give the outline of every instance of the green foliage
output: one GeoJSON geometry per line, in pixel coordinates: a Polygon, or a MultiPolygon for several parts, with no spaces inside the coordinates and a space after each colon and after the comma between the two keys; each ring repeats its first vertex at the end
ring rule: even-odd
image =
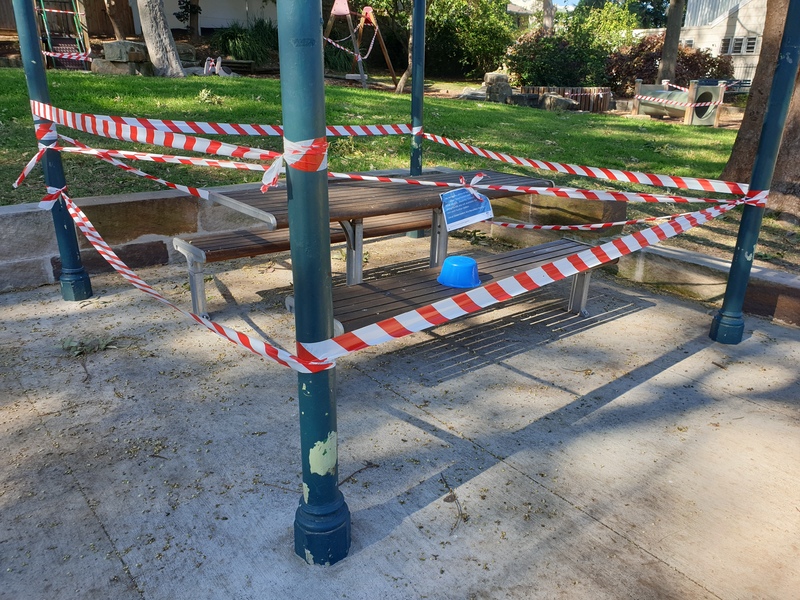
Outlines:
{"type": "Polygon", "coordinates": [[[191,0],[178,0],[178,6],[179,10],[173,13],[177,20],[188,25],[192,14],[198,14],[202,13],[202,8],[198,5],[191,3],[191,0]]]}
{"type": "MultiPolygon", "coordinates": [[[[636,78],[642,79],[646,83],[655,83],[664,42],[664,34],[644,37],[629,48],[625,48],[611,55],[607,67],[607,75],[609,83],[614,93],[623,96],[633,96],[636,78]]],[[[733,77],[733,66],[729,56],[714,57],[708,50],[701,50],[679,46],[677,59],[675,84],[687,86],[690,80],[706,78],[721,79],[729,79],[733,77]]]]}
{"type": "Polygon", "coordinates": [[[276,57],[278,50],[278,26],[271,21],[259,18],[245,25],[233,21],[228,27],[216,31],[211,40],[211,46],[214,53],[232,57],[237,60],[252,60],[258,65],[268,65],[276,62],[276,57]]]}
{"type": "Polygon", "coordinates": [[[598,47],[610,53],[616,51],[621,47],[628,46],[634,42],[633,31],[637,26],[637,18],[626,7],[612,2],[607,2],[602,8],[591,10],[586,12],[576,11],[568,26],[569,35],[574,41],[598,47]]]}
{"type": "MultiPolygon", "coordinates": [[[[500,66],[507,48],[513,40],[514,22],[506,10],[507,0],[434,0],[428,2],[426,21],[426,74],[453,77],[478,74],[494,70],[500,66]]],[[[407,45],[412,6],[411,1],[402,3],[391,0],[377,0],[371,4],[378,16],[382,32],[391,31],[407,52],[407,45]]]]}
{"type": "Polygon", "coordinates": [[[599,3],[599,9],[586,5],[572,13],[558,13],[552,35],[541,29],[527,33],[520,37],[508,52],[507,63],[516,80],[523,85],[574,86],[593,86],[605,84],[605,66],[607,55],[623,46],[631,44],[633,40],[632,31],[636,24],[635,18],[624,6],[611,2],[599,3]]]}
{"type": "Polygon", "coordinates": [[[453,76],[463,74],[468,75],[481,74],[494,70],[501,65],[506,49],[512,41],[513,20],[506,10],[507,4],[506,0],[439,0],[431,3],[427,13],[426,26],[426,73],[453,76]]]}
{"type": "Polygon", "coordinates": [[[666,12],[669,5],[669,0],[580,0],[574,10],[574,14],[587,13],[593,10],[602,10],[609,6],[613,6],[630,14],[634,20],[634,28],[660,28],[666,26],[666,12]]]}
{"type": "Polygon", "coordinates": [[[557,32],[549,36],[544,30],[540,29],[525,34],[516,41],[507,56],[507,66],[512,73],[515,81],[521,85],[562,86],[588,86],[601,85],[605,52],[599,47],[573,40],[564,32],[557,32]]]}

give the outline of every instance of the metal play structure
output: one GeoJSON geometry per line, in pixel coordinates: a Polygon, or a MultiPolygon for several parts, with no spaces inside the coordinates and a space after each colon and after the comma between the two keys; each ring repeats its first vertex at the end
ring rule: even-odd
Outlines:
{"type": "Polygon", "coordinates": [[[688,88],[675,85],[666,80],[660,85],[643,84],[640,78],[636,82],[633,114],[645,114],[654,117],[665,117],[682,118],[685,125],[708,126],[718,126],[725,89],[725,82],[714,85],[702,85],[696,80],[691,81],[688,88]]]}
{"type": "MultiPolygon", "coordinates": [[[[324,364],[310,352],[334,341],[333,296],[332,290],[324,78],[322,7],[319,0],[278,0],[284,153],[294,290],[297,355],[281,355],[307,367],[297,371],[303,492],[294,521],[294,551],[310,564],[330,565],[348,556],[351,538],[350,512],[338,485],[336,370],[333,353],[324,364]]],[[[83,300],[93,295],[89,278],[81,264],[74,224],[63,191],[66,185],[59,152],[50,146],[56,144],[55,111],[48,120],[32,107],[34,118],[63,269],[60,280],[64,300],[83,300]]],[[[800,0],[790,0],[784,35],[749,191],[764,194],[770,185],[800,58],[800,0]]],[[[723,307],[713,319],[711,338],[728,345],[741,342],[744,326],[742,308],[764,207],[756,203],[745,204],[723,307]]],[[[37,38],[36,19],[31,0],[13,0],[29,95],[33,105],[50,105],[45,71],[45,62],[37,38]]],[[[411,176],[421,174],[423,133],[424,42],[413,46],[411,176]]],[[[414,40],[425,40],[425,0],[414,0],[413,20],[414,40]]],[[[206,320],[193,314],[196,321],[209,327],[206,320]]]]}
{"type": "Polygon", "coordinates": [[[365,6],[360,13],[351,12],[347,0],[335,0],[323,34],[324,41],[353,54],[352,69],[358,68],[358,79],[362,82],[362,87],[366,88],[366,76],[363,65],[364,56],[359,53],[364,31],[366,25],[370,25],[374,30],[374,36],[370,45],[370,50],[377,39],[394,84],[397,85],[397,78],[375,15],[371,6],[365,6]],[[337,18],[344,18],[348,26],[349,34],[353,48],[353,53],[344,48],[329,37],[337,18]],[[353,22],[353,15],[359,18],[358,26],[354,29],[353,22]]]}
{"type": "Polygon", "coordinates": [[[78,0],[36,0],[36,11],[40,19],[42,43],[52,66],[69,69],[88,69],[87,58],[91,50],[90,46],[85,12],[83,2],[78,0]]]}

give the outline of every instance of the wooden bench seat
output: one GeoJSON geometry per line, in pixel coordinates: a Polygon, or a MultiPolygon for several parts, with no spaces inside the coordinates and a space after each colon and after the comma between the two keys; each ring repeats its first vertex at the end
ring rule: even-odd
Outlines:
{"type": "MultiPolygon", "coordinates": [[[[436,281],[440,268],[431,268],[346,287],[333,288],[334,317],[337,322],[337,330],[351,331],[455,295],[465,290],[449,288],[436,281]]],[[[552,242],[477,259],[480,280],[482,285],[495,280],[500,280],[586,249],[591,246],[575,241],[563,239],[552,242]]],[[[576,314],[585,314],[591,270],[573,277],[572,287],[567,310],[576,314]]]]}
{"type": "MultiPolygon", "coordinates": [[[[173,238],[173,247],[187,258],[193,313],[207,317],[205,297],[205,264],[215,262],[282,252],[290,249],[289,230],[260,227],[173,238]]],[[[429,209],[398,214],[368,217],[356,225],[360,230],[355,232],[353,223],[346,222],[330,225],[330,243],[348,242],[348,284],[361,282],[362,247],[361,240],[431,228],[432,213],[429,209]]]]}

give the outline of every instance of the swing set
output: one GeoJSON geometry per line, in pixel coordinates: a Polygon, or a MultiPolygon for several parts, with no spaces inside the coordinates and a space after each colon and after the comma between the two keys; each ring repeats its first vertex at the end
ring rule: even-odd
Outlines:
{"type": "MultiPolygon", "coordinates": [[[[366,5],[359,14],[350,10],[347,0],[335,0],[327,22],[323,37],[326,42],[346,52],[353,54],[351,72],[358,68],[358,74],[347,74],[347,79],[359,79],[366,90],[366,80],[363,64],[363,59],[368,58],[376,38],[382,51],[387,66],[395,86],[397,85],[397,78],[383,38],[373,8],[366,5]],[[337,18],[343,18],[347,21],[349,32],[349,37],[353,45],[353,52],[339,45],[337,41],[330,39],[330,35],[337,18]],[[366,55],[362,56],[360,50],[364,29],[367,25],[372,26],[375,32],[366,55]],[[354,28],[353,21],[353,16],[359,18],[358,26],[354,28]]],[[[341,42],[348,38],[344,38],[341,42]]]]}

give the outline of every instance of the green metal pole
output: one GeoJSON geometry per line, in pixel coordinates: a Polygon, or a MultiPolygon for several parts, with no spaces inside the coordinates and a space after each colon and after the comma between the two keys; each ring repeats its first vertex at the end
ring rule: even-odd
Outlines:
{"type": "MultiPolygon", "coordinates": [[[[426,0],[413,0],[412,30],[412,106],[411,110],[412,128],[423,128],[423,121],[424,75],[425,51],[425,24],[426,0]]],[[[422,134],[413,135],[410,168],[410,175],[415,176],[422,174],[422,134]]]]}
{"type": "MultiPolygon", "coordinates": [[[[294,522],[295,552],[310,564],[332,564],[346,557],[350,547],[350,512],[338,487],[338,458],[335,389],[335,368],[315,374],[298,373],[299,415],[302,459],[303,493],[294,522]]],[[[327,170],[309,172],[287,166],[288,204],[295,305],[296,336],[299,342],[314,342],[333,337],[333,323],[327,170]]],[[[325,97],[323,74],[322,9],[321,0],[277,0],[278,15],[282,105],[285,140],[295,142],[326,138],[325,97]]]]}
{"type": "MultiPolygon", "coordinates": [[[[74,224],[63,201],[59,200],[53,207],[52,214],[61,262],[61,274],[59,278],[63,300],[76,301],[87,299],[92,296],[91,282],[82,264],[74,224]]],[[[33,5],[29,0],[14,0],[13,4],[24,70],[30,99],[50,104],[49,92],[45,73],[44,58],[40,49],[33,5]]],[[[60,153],[52,150],[46,150],[42,160],[45,182],[48,187],[60,189],[66,185],[60,153]]],[[[34,116],[34,127],[51,122],[34,116]]]]}
{"type": "MultiPolygon", "coordinates": [[[[800,0],[790,0],[777,64],[768,101],[750,183],[750,190],[761,191],[769,189],[798,72],[798,61],[800,57],[800,0]]],[[[711,339],[724,344],[738,344],[742,340],[744,331],[743,306],[764,209],[747,204],[744,207],[722,307],[713,319],[710,332],[711,339]]]]}

